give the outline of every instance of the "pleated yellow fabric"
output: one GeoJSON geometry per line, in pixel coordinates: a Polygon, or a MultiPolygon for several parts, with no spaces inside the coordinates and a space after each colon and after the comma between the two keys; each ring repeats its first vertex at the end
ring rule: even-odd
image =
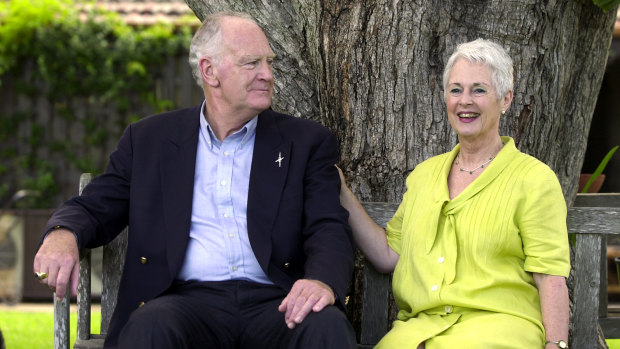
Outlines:
{"type": "Polygon", "coordinates": [[[517,150],[511,137],[502,137],[505,146],[476,180],[451,201],[449,197],[447,179],[452,163],[459,150],[458,145],[450,152],[432,158],[418,165],[407,179],[407,189],[400,207],[386,229],[389,244],[400,256],[393,278],[394,297],[400,310],[393,330],[379,343],[378,348],[416,348],[420,342],[427,340],[427,349],[442,348],[450,343],[463,348],[461,341],[470,340],[479,345],[474,347],[496,348],[496,341],[506,339],[509,343],[505,348],[543,347],[544,337],[538,292],[531,273],[535,272],[567,277],[570,270],[568,239],[566,227],[566,206],[560,185],[553,171],[540,161],[517,150]],[[518,328],[527,329],[512,338],[505,333],[518,328]],[[470,338],[460,338],[471,330],[470,338]],[[388,343],[400,343],[396,347],[388,343]]]}
{"type": "Polygon", "coordinates": [[[421,341],[425,341],[426,348],[502,349],[543,348],[544,338],[537,325],[520,317],[500,313],[469,309],[462,309],[455,309],[453,313],[447,315],[433,314],[422,312],[417,316],[406,321],[395,320],[393,328],[378,344],[376,348],[390,348],[415,349],[421,341]]]}

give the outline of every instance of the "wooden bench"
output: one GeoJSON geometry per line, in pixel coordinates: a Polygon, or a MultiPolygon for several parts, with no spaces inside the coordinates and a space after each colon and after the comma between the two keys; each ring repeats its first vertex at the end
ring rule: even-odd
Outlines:
{"type": "MultiPolygon", "coordinates": [[[[614,207],[569,207],[567,222],[569,233],[576,234],[576,245],[573,256],[573,267],[569,281],[572,304],[570,348],[599,348],[599,322],[602,325],[605,335],[611,338],[620,338],[620,318],[607,318],[607,268],[603,266],[606,261],[606,247],[607,235],[620,234],[620,205],[609,205],[614,207]]],[[[77,337],[74,348],[99,348],[103,346],[103,342],[116,301],[116,293],[120,280],[124,258],[127,231],[125,231],[111,243],[104,247],[101,305],[101,334],[90,334],[90,250],[81,251],[80,270],[80,282],[78,287],[77,308],[77,337]]],[[[356,299],[356,316],[359,320],[354,323],[359,336],[359,348],[371,348],[390,329],[392,318],[389,309],[395,307],[391,298],[390,276],[376,272],[372,266],[363,263],[356,284],[360,285],[356,299]]],[[[62,302],[55,301],[55,348],[69,349],[69,302],[67,296],[62,302]]],[[[394,203],[365,203],[364,205],[371,217],[384,227],[399,206],[394,203]]],[[[86,173],[80,180],[80,191],[91,178],[86,173]]],[[[600,202],[596,205],[592,204],[586,199],[577,199],[579,205],[600,206],[600,202]]]]}
{"type": "MultiPolygon", "coordinates": [[[[608,270],[607,245],[608,241],[613,239],[617,245],[620,234],[617,228],[613,228],[615,224],[620,224],[620,216],[617,216],[608,226],[609,230],[615,231],[604,234],[601,239],[600,258],[600,288],[603,292],[599,292],[599,323],[606,338],[620,338],[620,322],[619,318],[609,317],[608,310],[608,270]]],[[[620,193],[604,193],[602,194],[578,194],[574,204],[575,207],[597,207],[620,209],[620,193]]]]}

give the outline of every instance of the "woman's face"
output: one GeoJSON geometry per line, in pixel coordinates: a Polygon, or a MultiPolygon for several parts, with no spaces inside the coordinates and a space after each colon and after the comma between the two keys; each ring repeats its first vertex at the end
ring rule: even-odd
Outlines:
{"type": "Polygon", "coordinates": [[[464,59],[459,59],[453,66],[449,76],[445,99],[450,124],[461,140],[480,141],[491,140],[499,135],[499,123],[501,112],[509,107],[512,99],[512,91],[507,92],[506,96],[498,98],[495,87],[492,81],[491,71],[485,64],[471,63],[464,59]]]}

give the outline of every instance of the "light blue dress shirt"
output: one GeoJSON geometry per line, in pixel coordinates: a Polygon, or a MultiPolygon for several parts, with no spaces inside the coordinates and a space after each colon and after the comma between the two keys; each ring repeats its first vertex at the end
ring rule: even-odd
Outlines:
{"type": "Polygon", "coordinates": [[[215,136],[204,115],[204,102],[200,117],[200,131],[197,151],[189,244],[187,248],[185,259],[178,278],[184,280],[215,281],[242,279],[268,284],[272,284],[260,266],[253,252],[249,241],[247,229],[247,203],[250,175],[258,115],[254,117],[240,130],[221,141],[215,136]]]}

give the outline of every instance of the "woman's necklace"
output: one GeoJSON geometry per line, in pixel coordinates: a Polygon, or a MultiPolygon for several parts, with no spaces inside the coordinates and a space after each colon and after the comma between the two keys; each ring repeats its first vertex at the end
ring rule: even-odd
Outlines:
{"type": "MultiPolygon", "coordinates": [[[[476,170],[484,168],[487,165],[496,157],[492,156],[487,160],[480,165],[474,168],[469,170],[463,168],[459,166],[460,152],[460,150],[455,160],[455,165],[458,166],[460,171],[463,172],[467,172],[471,175],[473,175],[473,174],[476,170]]],[[[503,143],[502,141],[502,148],[505,144],[504,141],[503,143]]],[[[501,146],[500,149],[501,151],[501,146]]]]}
{"type": "Polygon", "coordinates": [[[479,169],[483,168],[493,160],[494,158],[493,156],[489,157],[489,159],[484,162],[480,165],[472,169],[465,169],[459,166],[459,165],[460,151],[455,161],[455,165],[460,167],[459,168],[459,170],[462,172],[467,172],[471,175],[473,175],[473,172],[479,169]]]}

